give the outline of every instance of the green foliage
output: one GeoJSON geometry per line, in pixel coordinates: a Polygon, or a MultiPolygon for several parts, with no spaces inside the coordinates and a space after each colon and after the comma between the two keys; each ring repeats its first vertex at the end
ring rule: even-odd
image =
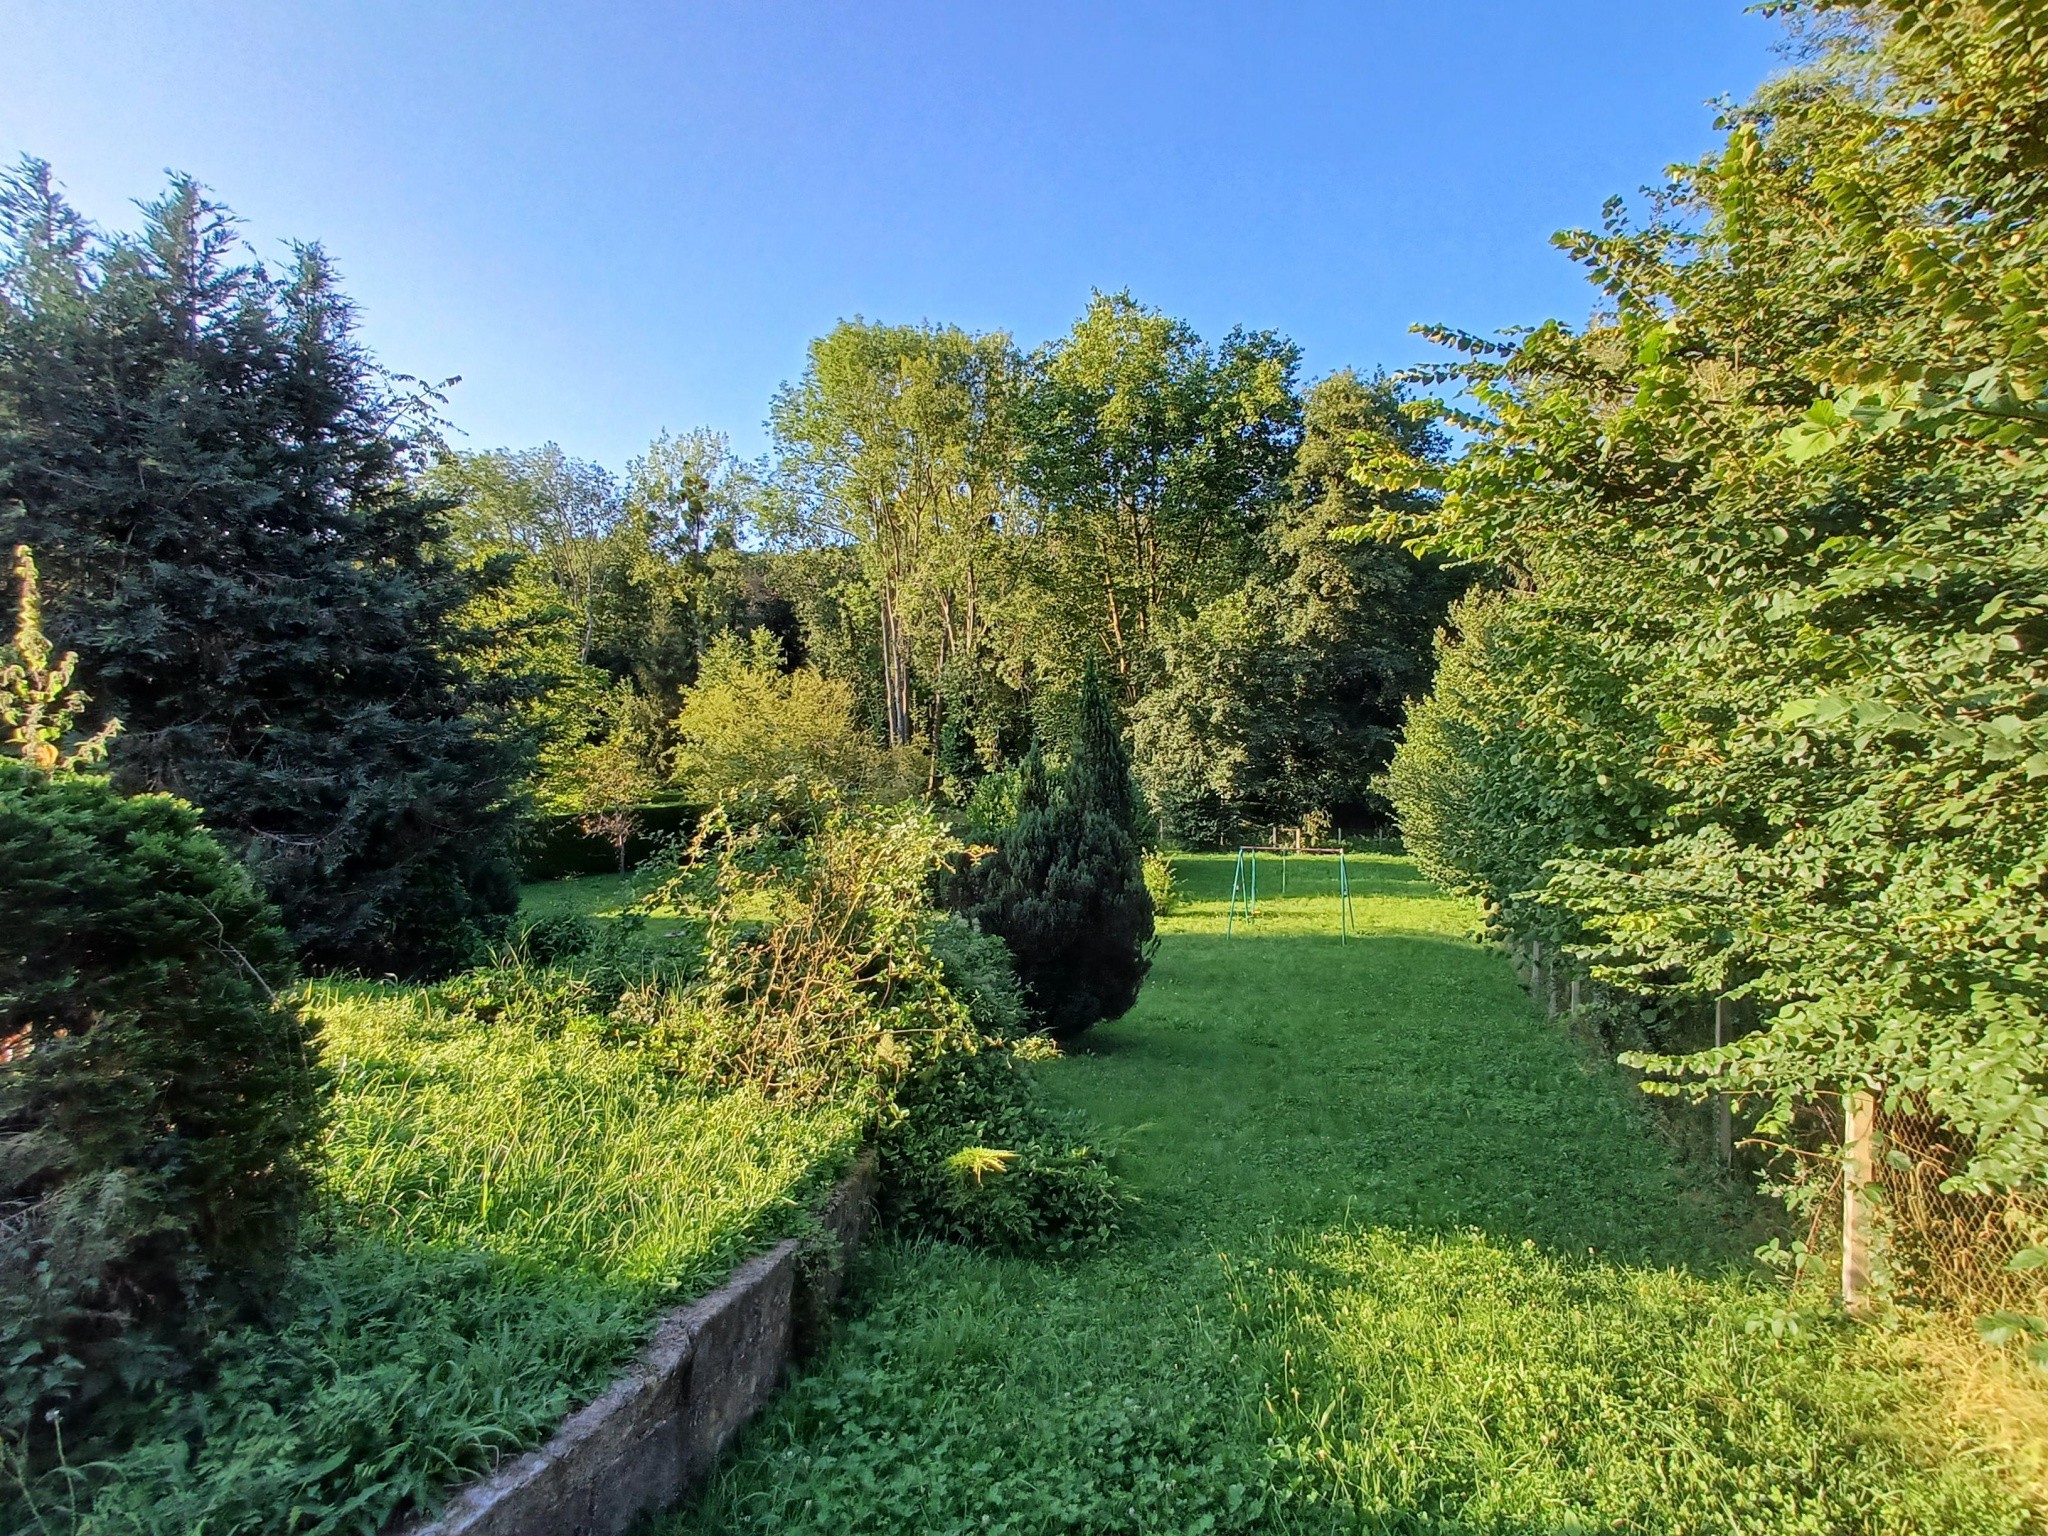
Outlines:
{"type": "Polygon", "coordinates": [[[954,916],[931,924],[926,937],[950,993],[964,1004],[982,1040],[979,1049],[943,1054],[895,1086],[879,1137],[886,1216],[902,1232],[1015,1253],[1066,1253],[1105,1239],[1115,1232],[1123,1195],[1084,1119],[1046,1103],[1025,1063],[1035,1052],[1026,1037],[1033,1021],[1004,941],[954,916]]]}
{"type": "Polygon", "coordinates": [[[781,547],[756,569],[794,610],[805,662],[854,688],[861,721],[896,747],[918,742],[933,760],[931,784],[954,805],[967,801],[984,774],[1015,762],[1048,695],[1073,691],[1084,655],[1106,656],[1127,702],[1157,683],[1167,633],[1265,563],[1268,517],[1285,497],[1301,423],[1296,348],[1274,334],[1233,332],[1218,346],[1125,295],[1097,295],[1070,333],[1022,358],[1004,334],[973,335],[953,327],[844,323],[812,345],[804,374],[775,398],[777,473],[763,523],[781,547]]]}
{"type": "Polygon", "coordinates": [[[1481,898],[1497,932],[1559,936],[1523,894],[1542,882],[1546,863],[1567,848],[1611,847],[1645,835],[1658,824],[1669,797],[1647,778],[1645,758],[1656,742],[1656,725],[1631,706],[1625,684],[1586,637],[1585,616],[1534,598],[1479,592],[1454,607],[1431,696],[1414,704],[1386,781],[1406,846],[1428,877],[1449,889],[1481,898]]]}
{"type": "Polygon", "coordinates": [[[1441,476],[1382,457],[1382,479],[1439,483],[1444,499],[1404,529],[1441,549],[1487,557],[1512,578],[1511,591],[1447,661],[1438,705],[1419,716],[1393,783],[1419,813],[1408,835],[1438,868],[1510,907],[1520,928],[1574,941],[1599,974],[1633,988],[1748,996],[1760,1027],[1720,1051],[1636,1059],[1693,1092],[1750,1097],[1768,1135],[1793,1136],[1799,1103],[1853,1088],[1949,1121],[1970,1143],[1964,1186],[2031,1186],[2048,1173],[2048,1113],[2036,1067],[2048,1042],[2048,901],[2039,833],[2048,817],[2048,719],[2042,657],[2044,543],[2038,274],[2048,179],[2037,151],[2048,29],[2031,9],[1876,4],[1811,40],[1806,64],[1730,115],[1723,153],[1678,173],[1638,228],[1613,209],[1604,230],[1562,237],[1603,289],[1603,309],[1582,332],[1550,324],[1503,348],[1478,343],[1462,378],[1480,407],[1464,459],[1441,476]]]}
{"type": "Polygon", "coordinates": [[[1161,917],[1171,915],[1178,903],[1179,897],[1172,857],[1164,852],[1152,851],[1144,854],[1142,863],[1144,884],[1151,898],[1155,914],[1161,917]]]}
{"type": "Polygon", "coordinates": [[[272,995],[290,973],[290,953],[275,918],[242,869],[202,828],[194,809],[166,795],[120,796],[105,779],[37,770],[0,757],[0,1219],[0,1350],[8,1360],[0,1431],[22,1436],[32,1411],[63,1410],[82,1436],[87,1409],[179,1363],[163,1346],[181,1331],[197,1330],[212,1309],[257,1298],[292,1244],[308,1177],[305,1151],[317,1125],[315,1060],[296,1006],[272,995]]]}
{"type": "Polygon", "coordinates": [[[1387,766],[1406,700],[1427,686],[1433,637],[1453,583],[1397,546],[1377,541],[1335,542],[1331,531],[1356,525],[1393,496],[1359,487],[1347,474],[1364,440],[1380,441],[1418,462],[1441,456],[1435,426],[1405,408],[1399,390],[1383,381],[1364,382],[1347,372],[1325,379],[1310,392],[1288,496],[1276,503],[1262,536],[1266,561],[1247,581],[1166,630],[1162,681],[1133,710],[1133,737],[1139,775],[1164,824],[1165,837],[1180,846],[1214,846],[1234,841],[1244,824],[1296,824],[1317,813],[1347,827],[1376,824],[1385,812],[1369,784],[1387,766]]]}
{"type": "Polygon", "coordinates": [[[962,812],[967,837],[974,842],[992,845],[999,843],[1015,824],[1020,807],[1021,767],[1008,767],[990,771],[978,780],[962,812]]]}
{"type": "Polygon", "coordinates": [[[1049,1107],[1014,1050],[1000,1048],[945,1056],[900,1085],[894,1097],[898,1117],[886,1122],[878,1139],[884,1183],[884,1216],[901,1231],[1003,1252],[1040,1255],[1069,1253],[1108,1239],[1117,1229],[1124,1198],[1099,1146],[1092,1145],[1084,1118],[1049,1107]]]}
{"type": "Polygon", "coordinates": [[[671,745],[667,724],[711,639],[747,619],[732,610],[720,566],[754,515],[760,487],[753,468],[735,459],[723,437],[702,431],[659,438],[619,476],[567,456],[554,444],[523,452],[439,455],[421,477],[422,486],[451,502],[451,542],[467,566],[496,575],[463,616],[489,638],[471,652],[470,666],[516,696],[518,722],[537,748],[533,790],[543,806],[618,820],[621,772],[647,779],[671,745]]]}
{"type": "Polygon", "coordinates": [[[1014,955],[1027,995],[1045,1027],[1057,1036],[1075,1035],[1101,1020],[1121,1017],[1135,1001],[1149,965],[1154,923],[1152,901],[1144,881],[1138,828],[1141,812],[1120,731],[1100,679],[1091,667],[1083,678],[1077,735],[1057,787],[1048,786],[1036,746],[1024,764],[1017,821],[991,862],[976,913],[984,929],[1001,936],[1014,955]]]}
{"type": "MultiPolygon", "coordinates": [[[[321,1178],[327,1242],[304,1250],[277,1280],[274,1317],[260,1326],[218,1328],[206,1342],[191,1382],[144,1399],[129,1412],[121,1454],[31,1480],[29,1491],[51,1529],[89,1532],[368,1532],[439,1503],[449,1487],[538,1442],[614,1376],[659,1308],[707,1288],[762,1242],[800,1231],[806,1208],[854,1154],[863,1119],[847,1107],[775,1105],[753,1090],[712,1094],[676,1077],[663,1059],[615,1040],[584,994],[538,989],[485,1019],[419,990],[325,983],[307,996],[334,1081],[321,1178]]],[[[33,1529],[18,1486],[0,1484],[0,1524],[33,1529]]]]}
{"type": "Polygon", "coordinates": [[[421,973],[463,963],[503,928],[516,899],[509,853],[518,752],[500,729],[495,701],[465,682],[458,656],[468,640],[457,617],[474,584],[441,555],[441,504],[408,486],[430,436],[422,408],[367,358],[354,336],[352,311],[318,248],[300,247],[286,275],[234,260],[240,243],[229,216],[183,178],[146,209],[139,234],[102,237],[63,202],[43,165],[27,161],[0,183],[0,535],[38,551],[51,631],[75,645],[100,700],[127,723],[108,760],[123,787],[172,790],[200,807],[213,831],[256,872],[309,964],[421,973]]]}
{"type": "Polygon", "coordinates": [[[30,767],[46,773],[73,770],[101,760],[121,725],[112,719],[89,737],[65,744],[89,697],[71,684],[77,665],[76,653],[66,652],[52,668],[50,645],[40,626],[40,583],[32,553],[25,544],[14,551],[17,582],[17,615],[12,651],[17,660],[0,667],[0,724],[9,727],[7,741],[0,744],[30,767]]]}
{"type": "MultiPolygon", "coordinates": [[[[281,1284],[276,1325],[225,1328],[208,1341],[197,1372],[207,1385],[153,1399],[123,1454],[0,1490],[0,1514],[12,1530],[122,1536],[189,1536],[194,1531],[335,1536],[376,1531],[413,1510],[436,1508],[452,1479],[478,1476],[548,1434],[568,1411],[603,1389],[644,1332],[645,1307],[636,1298],[578,1275],[468,1252],[347,1243],[307,1254],[281,1284]]],[[[0,1478],[13,1478],[0,1448],[0,1478]]]]}
{"type": "Polygon", "coordinates": [[[1060,682],[1072,681],[1081,655],[1103,655],[1129,698],[1150,687],[1159,673],[1160,645],[1172,622],[1239,584],[1255,567],[1266,513],[1283,495],[1301,428],[1297,347],[1274,333],[1234,331],[1213,351],[1185,324],[1139,304],[1127,293],[1096,294],[1072,331],[1033,356],[1030,386],[1021,400],[1019,475],[1041,512],[1043,547],[1032,565],[1039,605],[1053,622],[1041,641],[1041,664],[1060,682]]]}
{"type": "Polygon", "coordinates": [[[806,1103],[849,1096],[880,1108],[892,1085],[933,1058],[979,1044],[967,1007],[948,990],[930,939],[929,885],[951,843],[925,812],[827,803],[809,808],[799,827],[775,815],[751,822],[714,814],[674,873],[643,898],[643,908],[682,911],[702,925],[702,977],[687,988],[656,988],[629,1004],[644,1014],[643,1029],[693,1081],[755,1085],[770,1094],[806,1103]]]}
{"type": "Polygon", "coordinates": [[[560,912],[523,925],[519,933],[520,947],[537,965],[548,966],[580,958],[589,953],[599,943],[599,927],[594,920],[574,912],[560,912]]]}
{"type": "Polygon", "coordinates": [[[970,921],[951,916],[929,925],[925,940],[941,968],[946,989],[965,1006],[975,1027],[987,1038],[1000,1041],[1013,1040],[1029,1032],[1031,1025],[1030,1013],[1007,946],[999,937],[979,931],[970,921]]]}
{"type": "Polygon", "coordinates": [[[676,783],[694,798],[712,803],[749,793],[767,793],[798,801],[874,788],[887,779],[886,764],[855,725],[851,688],[806,668],[784,671],[780,643],[767,631],[756,631],[746,644],[731,635],[719,638],[706,653],[698,682],[686,695],[676,721],[676,783]]]}
{"type": "Polygon", "coordinates": [[[1861,1350],[1834,1322],[1783,1312],[1781,1300],[1733,1281],[1565,1255],[1475,1232],[1421,1237],[1385,1229],[1287,1244],[1263,1273],[1240,1268],[1232,1277],[1241,1330],[1290,1388],[1276,1417],[1284,1479],[1315,1487],[1336,1528],[1492,1528],[1721,1529],[1731,1519],[1755,1531],[2024,1532],[2032,1518],[1991,1457],[1934,1454],[1900,1423],[1918,1408],[1907,1351],[1861,1350]]]}
{"type": "Polygon", "coordinates": [[[340,1218],[364,1236],[409,1250],[444,1248],[489,1252],[557,1273],[579,1272],[647,1298],[690,1294],[716,1280],[773,1226],[778,1229],[850,1159],[862,1125],[859,1114],[843,1103],[773,1104],[754,1086],[719,1092],[677,1074],[659,1044],[623,1039],[591,994],[573,987],[501,991],[486,1014],[426,995],[352,986],[325,988],[313,1000],[337,1082],[325,1184],[340,1218]]]}
{"type": "Polygon", "coordinates": [[[916,734],[915,672],[942,688],[949,668],[978,669],[991,642],[994,615],[981,595],[1009,505],[1018,358],[1005,335],[973,336],[955,327],[880,325],[854,320],[811,343],[804,376],[778,393],[771,409],[783,496],[771,530],[788,538],[853,547],[868,592],[886,740],[891,747],[908,746],[916,734]]]}

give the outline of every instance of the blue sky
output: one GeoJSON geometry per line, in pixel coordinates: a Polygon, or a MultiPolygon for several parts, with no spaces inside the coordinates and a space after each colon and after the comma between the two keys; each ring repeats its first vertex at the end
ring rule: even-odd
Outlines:
{"type": "Polygon", "coordinates": [[[390,367],[432,378],[461,374],[448,413],[473,448],[556,442],[618,468],[659,429],[712,425],[756,453],[770,392],[801,369],[805,342],[841,317],[949,321],[1035,343],[1069,326],[1093,287],[1123,288],[1217,336],[1236,323],[1281,329],[1303,345],[1309,372],[1415,362],[1430,352],[1407,328],[1426,320],[1482,331],[1587,310],[1588,290],[1547,238],[1713,144],[1711,97],[1745,94],[1776,67],[1777,28],[1731,0],[1456,0],[1254,5],[979,1],[707,4],[256,0],[0,0],[0,154],[46,157],[87,215],[118,227],[173,167],[207,182],[266,254],[290,237],[321,240],[339,262],[373,348],[390,367]]]}

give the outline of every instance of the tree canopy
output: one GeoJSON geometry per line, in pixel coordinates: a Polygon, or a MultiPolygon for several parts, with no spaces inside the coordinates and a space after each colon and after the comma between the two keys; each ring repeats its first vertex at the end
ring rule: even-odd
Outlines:
{"type": "Polygon", "coordinates": [[[0,182],[0,542],[30,544],[45,567],[47,627],[82,657],[99,699],[127,724],[109,759],[119,783],[182,795],[259,876],[309,964],[412,972],[447,968],[501,929],[517,897],[510,853],[516,756],[492,727],[493,700],[469,685],[458,614],[473,588],[440,552],[442,504],[412,483],[426,448],[418,401],[380,373],[354,340],[352,312],[317,247],[301,247],[284,275],[238,257],[230,216],[182,178],[145,210],[138,234],[104,236],[66,206],[43,166],[29,161],[0,182]]]}

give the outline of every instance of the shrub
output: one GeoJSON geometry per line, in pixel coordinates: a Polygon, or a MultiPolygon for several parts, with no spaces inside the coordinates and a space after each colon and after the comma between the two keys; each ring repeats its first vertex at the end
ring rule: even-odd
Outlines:
{"type": "Polygon", "coordinates": [[[976,781],[974,788],[961,813],[967,837],[973,841],[989,844],[999,843],[1014,826],[1018,813],[1022,771],[1015,766],[991,771],[976,781]]]}
{"type": "Polygon", "coordinates": [[[950,917],[930,926],[925,939],[941,967],[945,988],[965,1005],[976,1028],[989,1037],[1000,1040],[1013,1039],[1026,1033],[1033,1022],[1007,946],[999,937],[984,933],[964,918],[950,917]]]}
{"type": "Polygon", "coordinates": [[[579,913],[558,913],[529,924],[521,932],[521,948],[532,961],[541,965],[549,965],[586,955],[600,942],[597,923],[579,913]]]}
{"type": "Polygon", "coordinates": [[[1177,908],[1179,897],[1172,858],[1165,853],[1155,851],[1144,854],[1142,864],[1144,885],[1151,898],[1155,915],[1170,915],[1177,908]]]}
{"type": "Polygon", "coordinates": [[[948,991],[928,941],[927,888],[950,843],[926,812],[842,805],[828,795],[812,808],[815,827],[799,837],[781,817],[738,826],[739,811],[713,813],[690,853],[644,900],[645,907],[702,914],[702,980],[688,987],[661,988],[635,1001],[646,1030],[666,1043],[685,1075],[712,1084],[750,1083],[776,1095],[811,1101],[851,1093],[885,1098],[890,1085],[924,1060],[975,1041],[967,1009],[948,991]]]}
{"type": "Polygon", "coordinates": [[[315,1056],[299,1013],[273,995],[290,971],[289,950],[276,918],[243,869],[201,826],[195,809],[166,795],[120,796],[104,778],[45,773],[0,758],[0,1215],[0,1355],[8,1361],[4,1406],[16,1426],[40,1408],[91,1404],[111,1389],[172,1368],[165,1340],[210,1304],[244,1298],[289,1249],[307,1180],[304,1150],[317,1125],[315,1056]]]}
{"type": "Polygon", "coordinates": [[[1124,1200],[1101,1148],[1090,1145],[1081,1119],[1046,1105],[1015,1050],[1000,1048],[942,1057],[902,1085],[896,1096],[897,1117],[885,1125],[879,1138],[885,1217],[897,1226],[927,1236],[1010,1252],[1071,1251],[1113,1234],[1124,1200]]]}
{"type": "Polygon", "coordinates": [[[1049,1030],[1067,1036],[1129,1011],[1149,967],[1155,912],[1144,879],[1136,828],[1140,813],[1123,742],[1099,679],[1091,666],[1084,679],[1077,732],[1068,764],[1056,789],[1048,784],[1036,744],[1023,766],[1017,821],[994,859],[978,914],[984,928],[1001,935],[1012,951],[1028,995],[1049,1030]]]}
{"type": "Polygon", "coordinates": [[[708,823],[717,850],[699,841],[697,864],[683,866],[649,901],[671,908],[707,907],[704,972],[692,981],[666,977],[624,997],[612,1011],[615,1032],[671,1053],[688,1079],[750,1085],[795,1102],[864,1101],[882,1148],[885,1203],[900,1226],[932,1236],[1013,1250],[1071,1246],[1110,1230],[1120,1201],[1114,1176],[1074,1122],[1047,1109],[1015,1059],[1031,1019],[1006,943],[955,916],[933,920],[924,886],[949,845],[926,815],[833,806],[810,837],[792,841],[759,826],[733,834],[721,816],[708,823]]]}

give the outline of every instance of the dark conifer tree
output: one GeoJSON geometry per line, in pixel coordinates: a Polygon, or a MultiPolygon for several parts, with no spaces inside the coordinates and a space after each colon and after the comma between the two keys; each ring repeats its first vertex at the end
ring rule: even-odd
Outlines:
{"type": "Polygon", "coordinates": [[[1016,959],[1019,976],[1044,1025],[1055,1035],[1070,1036],[1129,1010],[1149,969],[1154,925],[1153,903],[1143,881],[1142,854],[1136,830],[1140,812],[1128,758],[1108,697],[1092,664],[1084,676],[1077,728],[1066,768],[1056,785],[1048,786],[1037,743],[1024,761],[1018,818],[997,857],[978,916],[986,930],[1002,935],[1016,959]]]}
{"type": "Polygon", "coordinates": [[[126,788],[167,790],[191,801],[267,887],[308,964],[416,974],[460,964],[505,921],[516,901],[509,790],[519,762],[465,687],[452,616],[467,590],[439,554],[440,506],[408,488],[426,441],[412,404],[354,341],[351,309],[317,248],[301,248],[284,277],[238,256],[231,218],[183,179],[147,210],[140,235],[107,237],[87,226],[53,189],[46,167],[31,161],[0,183],[0,546],[29,543],[44,564],[49,630],[81,656],[99,702],[128,723],[110,765],[126,788]]]}

